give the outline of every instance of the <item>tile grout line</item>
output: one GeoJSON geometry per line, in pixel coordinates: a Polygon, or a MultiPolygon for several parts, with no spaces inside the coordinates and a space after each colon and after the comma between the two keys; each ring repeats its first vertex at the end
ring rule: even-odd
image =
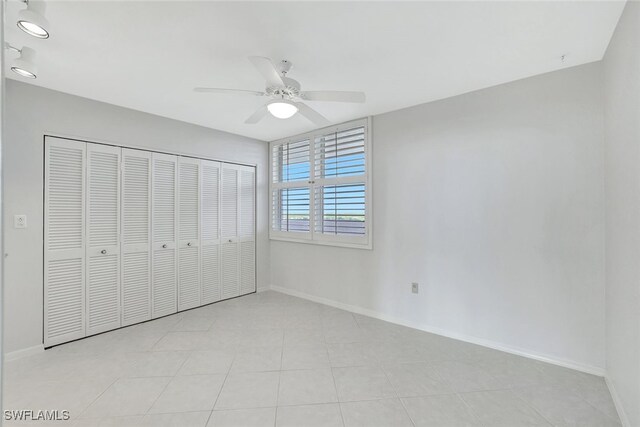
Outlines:
{"type": "Polygon", "coordinates": [[[279,395],[282,373],[283,354],[284,352],[284,337],[285,333],[283,329],[282,336],[281,354],[280,365],[280,369],[278,372],[278,383],[276,395],[276,403],[274,419],[274,427],[276,427],[277,423],[278,412],[279,402],[279,395]]]}
{"type": "Polygon", "coordinates": [[[400,403],[407,416],[414,427],[417,425],[409,413],[396,388],[392,383],[389,378],[389,376],[386,370],[382,364],[380,364],[379,368],[383,373],[387,381],[391,387],[394,393],[395,397],[400,403]]]}

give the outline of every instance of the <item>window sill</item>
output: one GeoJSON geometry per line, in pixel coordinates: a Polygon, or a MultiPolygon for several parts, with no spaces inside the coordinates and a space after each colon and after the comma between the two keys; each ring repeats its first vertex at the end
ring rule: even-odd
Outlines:
{"type": "Polygon", "coordinates": [[[346,248],[366,250],[373,250],[372,244],[369,238],[368,242],[358,243],[335,240],[312,240],[308,238],[300,238],[281,236],[275,236],[271,235],[269,238],[273,241],[277,241],[293,243],[299,243],[312,245],[325,246],[341,247],[346,248]]]}

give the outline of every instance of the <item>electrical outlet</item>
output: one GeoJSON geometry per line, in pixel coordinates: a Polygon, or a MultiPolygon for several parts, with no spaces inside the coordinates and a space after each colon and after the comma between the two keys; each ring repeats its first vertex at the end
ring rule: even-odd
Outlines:
{"type": "Polygon", "coordinates": [[[14,215],[14,228],[18,229],[21,228],[27,228],[27,216],[22,214],[23,215],[14,215]]]}
{"type": "Polygon", "coordinates": [[[413,282],[412,281],[411,286],[412,293],[417,294],[419,291],[419,284],[417,282],[413,282]]]}

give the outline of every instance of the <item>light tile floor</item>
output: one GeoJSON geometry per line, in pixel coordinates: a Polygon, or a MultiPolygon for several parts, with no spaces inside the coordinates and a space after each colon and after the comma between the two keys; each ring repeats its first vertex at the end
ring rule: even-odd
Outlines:
{"type": "MultiPolygon", "coordinates": [[[[275,292],[265,292],[226,301],[64,345],[5,364],[4,409],[55,409],[71,411],[71,421],[50,423],[56,426],[244,426],[491,426],[620,426],[609,392],[602,378],[504,353],[365,317],[275,292]]],[[[47,426],[44,422],[6,424],[47,426]]]]}

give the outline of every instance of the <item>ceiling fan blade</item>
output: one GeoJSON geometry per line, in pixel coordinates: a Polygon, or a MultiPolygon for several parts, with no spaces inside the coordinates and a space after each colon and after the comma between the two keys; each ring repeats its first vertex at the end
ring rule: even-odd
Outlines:
{"type": "Polygon", "coordinates": [[[329,120],[315,110],[303,103],[299,102],[295,104],[299,110],[298,112],[306,118],[315,124],[321,127],[326,126],[330,124],[329,120]]]}
{"type": "Polygon", "coordinates": [[[279,73],[274,65],[270,59],[265,57],[251,56],[249,59],[265,79],[268,86],[285,86],[285,85],[279,73]]]}
{"type": "Polygon", "coordinates": [[[256,124],[266,116],[268,112],[267,106],[265,105],[261,107],[248,118],[245,120],[245,124],[256,124]]]}
{"type": "Polygon", "coordinates": [[[258,96],[262,96],[266,95],[262,92],[245,90],[231,89],[219,88],[197,87],[193,89],[195,92],[208,93],[230,94],[247,95],[258,96]]]}
{"type": "Polygon", "coordinates": [[[360,103],[364,103],[366,99],[364,92],[344,91],[306,91],[301,94],[303,99],[311,101],[324,101],[341,102],[360,103]]]}

